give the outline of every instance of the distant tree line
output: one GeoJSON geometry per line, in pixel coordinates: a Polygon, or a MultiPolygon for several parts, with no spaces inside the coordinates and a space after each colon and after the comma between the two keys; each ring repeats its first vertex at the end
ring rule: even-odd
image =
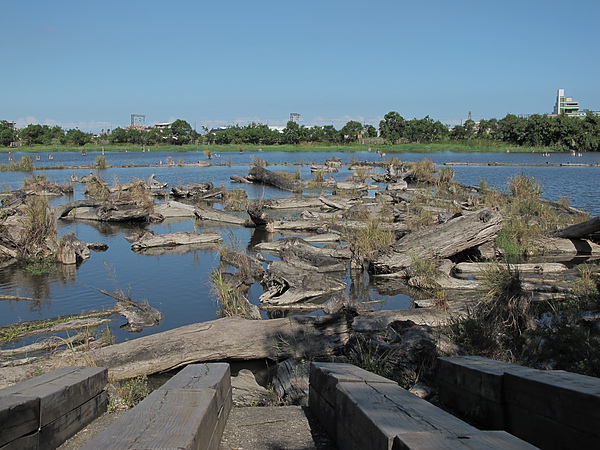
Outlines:
{"type": "Polygon", "coordinates": [[[537,115],[521,117],[510,114],[500,120],[492,119],[478,121],[468,120],[451,128],[427,116],[421,119],[405,119],[398,112],[390,111],[377,126],[350,121],[338,130],[331,125],[307,127],[290,120],[282,131],[274,130],[267,125],[253,122],[244,126],[237,125],[214,130],[203,127],[204,134],[199,133],[184,120],[179,119],[173,122],[169,128],[159,129],[117,128],[95,135],[75,129],[63,130],[60,126],[30,125],[17,130],[8,121],[0,121],[0,146],[8,146],[13,142],[22,142],[26,145],[65,145],[82,146],[88,143],[105,143],[142,145],[227,144],[249,144],[264,145],[314,143],[321,143],[342,145],[356,143],[362,138],[382,138],[383,142],[396,143],[455,141],[482,139],[520,146],[549,147],[558,150],[600,151],[600,116],[588,111],[584,117],[537,115]]]}

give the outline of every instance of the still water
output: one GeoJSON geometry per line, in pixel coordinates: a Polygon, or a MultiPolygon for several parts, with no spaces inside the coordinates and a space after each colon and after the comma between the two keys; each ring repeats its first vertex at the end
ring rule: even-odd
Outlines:
{"type": "MultiPolygon", "coordinates": [[[[59,235],[74,232],[82,241],[106,243],[109,247],[106,252],[92,252],[91,258],[77,267],[63,267],[47,275],[33,275],[14,266],[0,267],[0,294],[33,297],[35,301],[0,301],[0,325],[26,320],[40,319],[114,306],[114,300],[96,290],[122,291],[138,301],[146,301],[164,314],[164,320],[157,326],[133,333],[120,329],[125,320],[119,316],[110,326],[117,342],[193,323],[217,318],[217,307],[208,276],[220,264],[218,254],[210,247],[185,253],[172,252],[160,255],[141,254],[133,252],[124,237],[142,225],[120,225],[89,222],[60,222],[59,235]]],[[[336,152],[263,152],[225,153],[212,159],[212,167],[187,166],[179,167],[177,163],[191,163],[207,160],[203,152],[122,152],[104,154],[109,165],[156,165],[152,167],[109,168],[100,173],[111,185],[146,178],[153,174],[158,181],[167,183],[171,186],[210,181],[216,186],[245,189],[251,199],[285,196],[285,192],[259,185],[240,185],[230,183],[230,175],[245,176],[254,157],[264,159],[272,170],[285,170],[300,174],[304,180],[311,179],[310,163],[322,164],[330,157],[338,157],[346,164],[357,161],[376,161],[382,159],[377,153],[367,152],[344,153],[336,152]],[[170,156],[176,165],[166,165],[170,156]]],[[[427,157],[439,165],[449,162],[471,163],[536,164],[541,166],[453,166],[456,181],[469,185],[478,185],[483,178],[489,186],[505,190],[510,178],[521,173],[541,182],[545,198],[552,200],[569,197],[571,206],[587,211],[593,216],[600,214],[598,174],[600,167],[579,166],[555,167],[550,164],[600,164],[600,153],[586,153],[579,157],[568,154],[554,154],[548,157],[538,154],[506,153],[447,153],[426,154],[412,153],[393,155],[404,161],[417,161],[427,157]]],[[[401,287],[380,286],[365,274],[353,279],[347,274],[348,293],[361,301],[371,301],[376,309],[412,308],[412,297],[401,287]]],[[[68,184],[72,174],[81,177],[90,173],[90,169],[70,169],[56,170],[52,168],[93,164],[99,153],[56,153],[51,160],[48,154],[40,154],[35,166],[48,168],[34,172],[60,184],[68,184]]],[[[226,243],[252,251],[252,246],[265,238],[259,231],[235,226],[220,226],[213,229],[222,235],[226,243]]],[[[157,234],[196,230],[202,232],[212,226],[187,220],[168,220],[159,224],[143,225],[157,234]]],[[[0,186],[6,191],[18,188],[31,175],[17,172],[0,172],[0,186]]],[[[73,196],[51,200],[54,204],[60,204],[83,198],[83,186],[77,182],[73,196]]],[[[250,292],[250,301],[257,304],[263,287],[255,283],[250,292]]],[[[346,165],[336,174],[331,174],[337,182],[351,175],[346,165]]],[[[1,153],[0,163],[8,163],[8,154],[1,153]]],[[[18,161],[24,154],[12,153],[13,160],[18,161]]]]}

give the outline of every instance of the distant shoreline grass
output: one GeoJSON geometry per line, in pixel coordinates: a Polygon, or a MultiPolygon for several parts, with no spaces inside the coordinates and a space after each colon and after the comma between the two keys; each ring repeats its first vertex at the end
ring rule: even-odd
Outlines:
{"type": "Polygon", "coordinates": [[[497,153],[501,152],[530,153],[558,152],[559,150],[549,147],[530,147],[511,145],[500,142],[484,140],[471,140],[467,141],[453,141],[422,143],[394,144],[387,143],[374,145],[353,144],[341,145],[329,145],[321,143],[304,143],[296,145],[283,144],[279,145],[239,144],[183,145],[179,146],[175,145],[147,146],[127,144],[87,144],[83,147],[79,146],[43,145],[25,146],[16,148],[1,148],[0,153],[18,152],[27,153],[50,153],[73,152],[139,152],[145,151],[156,152],[186,152],[195,151],[200,152],[209,151],[213,153],[240,152],[238,151],[257,152],[261,151],[268,152],[276,151],[285,152],[350,152],[378,151],[391,154],[404,153],[434,153],[445,152],[468,153],[497,153]]]}

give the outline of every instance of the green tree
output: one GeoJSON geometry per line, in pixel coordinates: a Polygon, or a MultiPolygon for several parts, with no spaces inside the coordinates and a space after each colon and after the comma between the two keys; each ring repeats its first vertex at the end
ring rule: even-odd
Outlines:
{"type": "Polygon", "coordinates": [[[91,137],[89,133],[85,133],[78,129],[71,129],[66,132],[65,137],[66,142],[76,146],[82,146],[87,143],[91,142],[91,137]]]}
{"type": "Polygon", "coordinates": [[[413,119],[406,122],[406,128],[403,136],[413,142],[425,142],[443,139],[448,135],[448,128],[439,121],[435,121],[428,116],[426,116],[422,119],[413,119]]]}
{"type": "Polygon", "coordinates": [[[364,126],[363,135],[368,138],[376,138],[378,134],[377,129],[372,125],[368,124],[364,126]]]}
{"type": "Polygon", "coordinates": [[[394,141],[399,141],[404,135],[404,131],[406,127],[406,122],[402,116],[398,113],[394,111],[390,111],[385,115],[383,120],[379,123],[380,136],[387,140],[394,141]]]}
{"type": "Polygon", "coordinates": [[[21,139],[26,142],[30,145],[42,144],[43,145],[51,145],[54,137],[55,130],[51,129],[48,125],[31,124],[21,130],[21,139]]]}
{"type": "Polygon", "coordinates": [[[340,131],[346,143],[347,142],[354,142],[358,141],[359,136],[363,130],[363,126],[360,122],[356,121],[348,121],[340,131]]]}
{"type": "Polygon", "coordinates": [[[173,143],[180,145],[189,144],[195,137],[195,133],[193,129],[189,123],[181,119],[177,119],[172,123],[170,128],[173,140],[173,143]]]}
{"type": "Polygon", "coordinates": [[[17,132],[12,123],[5,120],[1,120],[0,123],[0,145],[5,146],[9,146],[11,142],[17,141],[17,132]]]}
{"type": "Polygon", "coordinates": [[[283,139],[284,143],[291,144],[296,144],[300,143],[302,134],[300,125],[294,121],[288,121],[283,131],[283,139]]]}

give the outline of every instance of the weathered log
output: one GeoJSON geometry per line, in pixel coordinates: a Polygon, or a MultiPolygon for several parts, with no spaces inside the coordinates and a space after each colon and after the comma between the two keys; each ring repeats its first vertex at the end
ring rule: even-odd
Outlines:
{"type": "Polygon", "coordinates": [[[229,223],[237,225],[245,226],[249,226],[251,225],[250,221],[244,218],[213,208],[206,206],[197,205],[195,208],[195,214],[198,219],[215,221],[220,222],[229,223]]]}
{"type": "Polygon", "coordinates": [[[265,209],[286,209],[309,208],[317,208],[323,205],[319,197],[299,195],[291,195],[287,197],[270,198],[261,203],[265,209]]]}
{"type": "Polygon", "coordinates": [[[168,202],[160,203],[156,204],[154,208],[155,213],[161,214],[164,218],[191,217],[195,217],[194,206],[179,202],[175,201],[166,201],[168,202]]]}
{"type": "MultiPolygon", "coordinates": [[[[283,250],[291,245],[297,245],[298,241],[302,241],[302,239],[296,238],[283,238],[273,242],[264,242],[254,246],[254,250],[264,252],[280,255],[283,250]]],[[[311,246],[311,252],[318,253],[323,256],[345,259],[351,259],[351,251],[347,249],[340,249],[311,246]]]]}
{"type": "Polygon", "coordinates": [[[87,260],[90,256],[90,250],[87,244],[76,237],[74,232],[62,236],[58,243],[58,248],[56,254],[56,259],[63,264],[75,264],[79,262],[87,260]]]}
{"type": "Polygon", "coordinates": [[[600,255],[600,245],[588,240],[572,238],[571,239],[546,237],[544,238],[536,239],[535,247],[538,252],[542,254],[557,254],[584,255],[600,255]]]}
{"type": "Polygon", "coordinates": [[[55,219],[61,219],[66,217],[73,209],[80,208],[94,208],[99,206],[104,202],[97,200],[80,200],[76,201],[54,207],[54,215],[55,219]]]}
{"type": "Polygon", "coordinates": [[[600,231],[600,216],[591,219],[580,223],[569,226],[563,229],[558,231],[553,234],[555,237],[564,238],[583,238],[600,231]]]}
{"type": "Polygon", "coordinates": [[[340,210],[348,210],[352,205],[347,201],[334,201],[324,196],[320,196],[319,199],[324,205],[330,208],[340,210]]]}
{"type": "Polygon", "coordinates": [[[331,277],[311,271],[303,270],[281,261],[274,261],[268,266],[266,274],[261,283],[266,290],[260,297],[260,301],[271,304],[284,305],[310,300],[317,300],[322,299],[335,292],[346,288],[346,283],[331,277]]]}
{"type": "Polygon", "coordinates": [[[474,213],[470,213],[453,219],[445,223],[430,227],[424,230],[411,233],[406,235],[387,248],[381,250],[371,263],[370,269],[375,273],[391,273],[399,271],[411,265],[414,258],[426,259],[439,258],[447,258],[466,249],[477,246],[494,238],[501,228],[502,217],[499,212],[491,208],[486,208],[474,213]]]}
{"type": "Polygon", "coordinates": [[[250,219],[255,225],[258,228],[265,229],[270,232],[274,231],[273,225],[273,221],[265,211],[263,207],[259,202],[253,202],[247,205],[247,209],[250,219]]]}
{"type": "MultiPolygon", "coordinates": [[[[169,371],[192,363],[231,360],[246,360],[269,359],[276,361],[294,357],[330,357],[346,345],[350,336],[349,327],[352,316],[343,313],[334,315],[317,317],[294,317],[259,321],[230,317],[186,326],[78,354],[73,352],[69,359],[70,365],[89,365],[92,360],[94,365],[108,368],[111,379],[115,381],[169,371]]],[[[50,365],[57,362],[50,360],[47,365],[33,364],[27,367],[0,368],[0,388],[31,376],[36,371],[46,371],[50,365]]]]}
{"type": "Polygon", "coordinates": [[[201,183],[189,184],[182,186],[173,186],[171,189],[171,193],[176,197],[192,197],[198,195],[203,194],[213,189],[214,187],[213,183],[208,182],[201,183]]]}
{"type": "Polygon", "coordinates": [[[347,264],[341,262],[337,259],[331,256],[325,254],[317,247],[308,243],[300,238],[292,237],[282,239],[284,242],[280,255],[282,261],[295,267],[304,270],[309,270],[321,273],[326,272],[345,271],[347,268],[347,264]]]}
{"type": "Polygon", "coordinates": [[[260,281],[264,274],[263,264],[258,259],[244,253],[229,249],[224,248],[220,252],[221,261],[238,269],[242,275],[242,281],[251,276],[252,279],[260,281]]]}
{"type": "MultiPolygon", "coordinates": [[[[511,271],[517,271],[520,273],[535,273],[539,274],[546,273],[560,273],[565,271],[568,269],[566,265],[559,263],[526,263],[522,264],[509,264],[508,266],[511,271]]],[[[462,262],[457,264],[454,268],[455,272],[461,274],[479,274],[491,270],[497,270],[500,266],[496,263],[483,263],[479,262],[475,263],[467,262],[462,262]]]]}
{"type": "Polygon", "coordinates": [[[230,178],[232,181],[233,182],[247,184],[252,184],[252,182],[246,178],[245,177],[241,177],[237,175],[231,175],[230,178]]]}
{"type": "Polygon", "coordinates": [[[199,198],[204,199],[208,199],[220,196],[222,196],[226,191],[225,187],[221,186],[220,187],[211,189],[205,192],[198,195],[199,198]]]}
{"type": "Polygon", "coordinates": [[[282,190],[293,192],[298,190],[294,183],[281,175],[259,166],[254,166],[250,168],[247,178],[252,181],[272,186],[282,190]]]}
{"type": "Polygon", "coordinates": [[[131,245],[132,249],[136,250],[155,247],[170,247],[182,245],[203,244],[218,242],[222,242],[223,238],[218,233],[214,232],[194,233],[196,232],[179,232],[162,235],[155,235],[152,231],[147,231],[135,241],[131,245]]]}

